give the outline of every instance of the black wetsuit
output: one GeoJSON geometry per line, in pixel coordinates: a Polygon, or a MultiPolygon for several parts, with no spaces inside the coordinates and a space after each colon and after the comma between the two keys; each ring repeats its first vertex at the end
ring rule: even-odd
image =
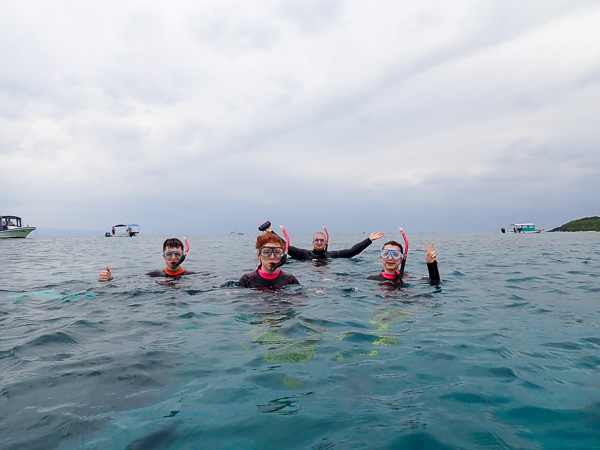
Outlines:
{"type": "MultiPolygon", "coordinates": [[[[441,275],[440,277],[437,261],[431,263],[427,263],[427,266],[429,274],[429,283],[432,285],[436,285],[441,283],[441,275]]],[[[403,283],[403,281],[398,278],[399,271],[396,272],[394,278],[389,278],[383,275],[383,270],[381,273],[374,275],[369,276],[367,279],[372,280],[388,282],[397,283],[403,283]]]]}
{"type": "Polygon", "coordinates": [[[238,286],[243,287],[254,287],[277,288],[286,286],[292,284],[299,284],[298,280],[292,275],[284,272],[280,270],[275,278],[268,279],[260,275],[258,269],[257,270],[243,275],[238,282],[238,286]]]}
{"type": "Polygon", "coordinates": [[[186,270],[180,273],[174,274],[170,274],[168,273],[163,269],[159,270],[155,270],[147,273],[146,275],[152,277],[174,278],[182,276],[191,275],[197,273],[190,271],[186,270]]]}
{"type": "Polygon", "coordinates": [[[350,249],[337,250],[333,251],[321,250],[320,251],[314,250],[301,249],[290,245],[289,247],[288,254],[292,257],[299,260],[315,260],[331,258],[350,258],[359,254],[369,246],[373,242],[368,238],[352,246],[350,249]]]}

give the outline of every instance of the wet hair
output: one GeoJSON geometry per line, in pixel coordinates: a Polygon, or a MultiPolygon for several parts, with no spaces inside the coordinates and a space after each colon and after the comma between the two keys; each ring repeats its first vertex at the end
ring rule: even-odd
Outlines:
{"type": "Polygon", "coordinates": [[[383,245],[382,249],[386,247],[385,246],[389,245],[393,245],[394,246],[399,247],[401,252],[404,253],[404,251],[402,245],[396,241],[392,240],[387,242],[383,245]]]}
{"type": "Polygon", "coordinates": [[[268,243],[275,243],[285,249],[285,241],[273,232],[268,232],[258,236],[256,242],[256,248],[257,250],[263,247],[268,243]]]}
{"type": "Polygon", "coordinates": [[[184,249],[184,245],[183,245],[182,241],[177,238],[169,238],[164,241],[163,246],[163,251],[164,251],[168,248],[178,248],[182,250],[184,249]]]}
{"type": "Polygon", "coordinates": [[[326,238],[326,237],[325,233],[321,232],[318,232],[313,235],[313,240],[317,235],[322,236],[324,237],[322,238],[326,238]]]}

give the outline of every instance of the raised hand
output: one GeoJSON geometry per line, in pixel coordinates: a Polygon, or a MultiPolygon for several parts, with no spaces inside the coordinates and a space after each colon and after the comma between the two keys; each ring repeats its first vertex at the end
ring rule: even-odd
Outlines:
{"type": "Polygon", "coordinates": [[[436,261],[437,257],[436,258],[436,253],[433,247],[434,247],[434,243],[432,242],[431,244],[431,248],[429,248],[427,243],[425,244],[426,254],[426,263],[432,263],[436,261]]]}
{"type": "Polygon", "coordinates": [[[111,273],[109,266],[106,266],[106,269],[101,272],[99,277],[99,281],[108,281],[112,278],[111,273]]]}
{"type": "Polygon", "coordinates": [[[373,232],[369,237],[370,240],[373,241],[378,239],[384,236],[384,232],[377,232],[379,233],[373,232]]]}

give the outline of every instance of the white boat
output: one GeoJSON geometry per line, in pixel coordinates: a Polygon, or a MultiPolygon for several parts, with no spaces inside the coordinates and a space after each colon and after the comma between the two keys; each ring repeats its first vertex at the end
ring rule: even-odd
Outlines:
{"type": "Polygon", "coordinates": [[[132,237],[137,236],[140,232],[139,225],[135,224],[118,224],[113,226],[111,231],[105,233],[105,237],[132,237]]]}
{"type": "Polygon", "coordinates": [[[22,218],[15,216],[0,216],[0,238],[26,238],[32,231],[36,230],[36,227],[22,226],[22,218]]]}
{"type": "Polygon", "coordinates": [[[536,228],[534,223],[523,223],[521,224],[511,224],[508,230],[501,228],[502,233],[504,233],[529,234],[539,233],[545,229],[541,228],[536,228]]]}

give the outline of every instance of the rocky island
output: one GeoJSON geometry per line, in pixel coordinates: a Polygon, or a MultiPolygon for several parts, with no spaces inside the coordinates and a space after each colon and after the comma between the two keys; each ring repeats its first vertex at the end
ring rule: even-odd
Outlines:
{"type": "Polygon", "coordinates": [[[564,224],[549,231],[550,232],[569,232],[592,231],[600,232],[600,217],[594,216],[571,221],[564,224]]]}

